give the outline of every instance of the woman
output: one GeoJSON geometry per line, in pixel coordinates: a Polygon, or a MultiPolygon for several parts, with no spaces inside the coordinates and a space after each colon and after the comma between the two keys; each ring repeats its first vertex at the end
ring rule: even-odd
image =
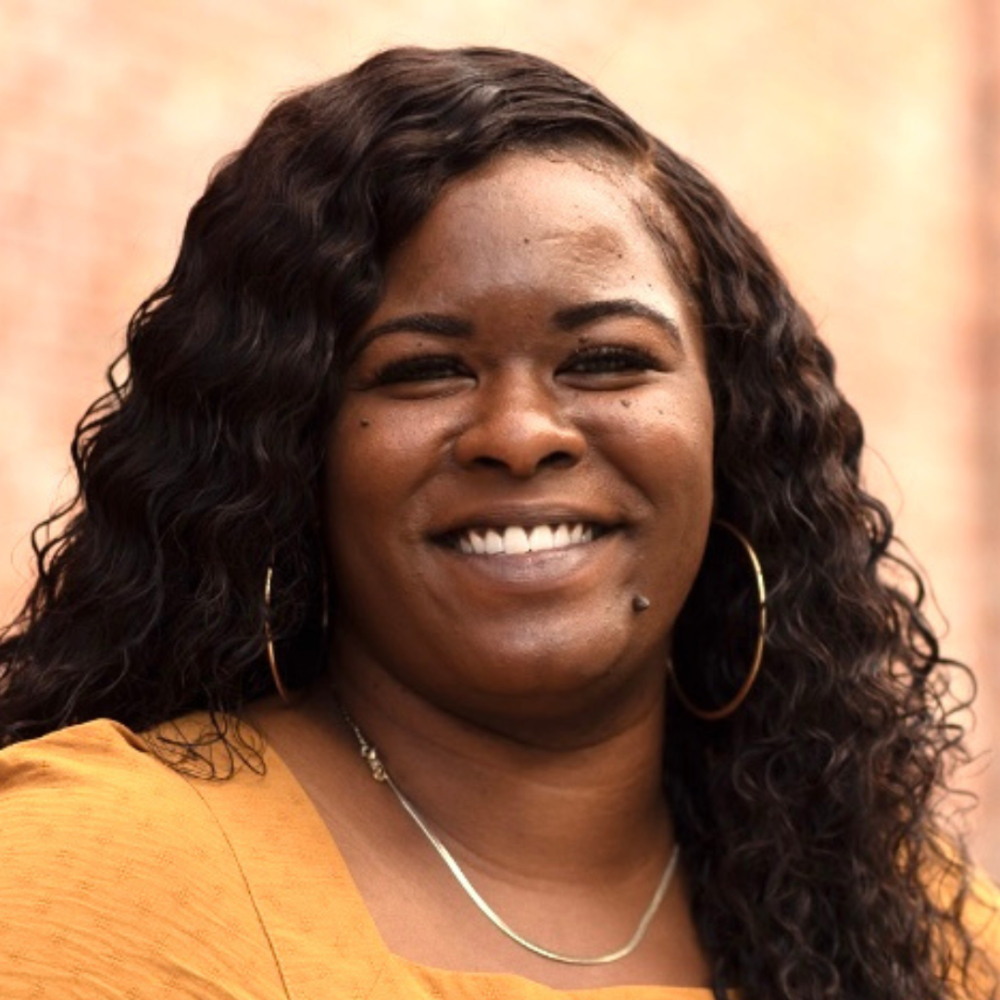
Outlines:
{"type": "Polygon", "coordinates": [[[81,499],[38,550],[39,582],[3,642],[1,817],[7,860],[0,885],[3,996],[398,997],[653,997],[936,998],[995,996],[991,962],[1000,945],[986,888],[941,820],[940,790],[962,743],[946,699],[950,670],[921,611],[922,582],[892,551],[892,519],[858,484],[861,424],[834,384],[832,358],[756,238],[699,173],[588,86],[537,58],[500,50],[386,51],[348,74],[281,101],[192,209],[176,269],[131,321],[127,377],[87,413],[74,444],[81,499]]]}

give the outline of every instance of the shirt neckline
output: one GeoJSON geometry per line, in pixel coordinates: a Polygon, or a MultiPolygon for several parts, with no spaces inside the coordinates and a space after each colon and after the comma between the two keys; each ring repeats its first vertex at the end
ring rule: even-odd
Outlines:
{"type": "Polygon", "coordinates": [[[270,745],[265,751],[267,769],[263,777],[247,770],[228,780],[208,784],[191,781],[224,830],[273,949],[291,1000],[309,1000],[329,990],[331,964],[337,963],[345,977],[372,984],[371,1000],[385,987],[387,996],[396,996],[402,979],[420,985],[429,997],[512,997],[521,1000],[712,1000],[712,991],[699,987],[665,986],[651,984],[558,989],[509,972],[455,970],[428,966],[396,954],[388,948],[366,906],[334,838],[306,792],[279,755],[270,745]],[[254,803],[254,821],[247,822],[247,781],[269,785],[266,797],[254,803]]]}

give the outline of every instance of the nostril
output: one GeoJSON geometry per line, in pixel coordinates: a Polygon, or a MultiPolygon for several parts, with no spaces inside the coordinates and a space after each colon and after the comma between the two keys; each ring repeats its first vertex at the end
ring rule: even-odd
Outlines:
{"type": "Polygon", "coordinates": [[[501,469],[506,468],[506,463],[500,459],[486,455],[476,457],[474,461],[476,465],[487,468],[501,469]]]}
{"type": "Polygon", "coordinates": [[[513,457],[497,457],[486,454],[477,456],[473,461],[473,465],[486,469],[495,469],[518,472],[522,465],[530,465],[530,471],[535,472],[545,469],[563,469],[572,467],[577,461],[570,452],[559,450],[543,455],[539,460],[520,463],[513,457]]]}
{"type": "Polygon", "coordinates": [[[541,467],[560,468],[566,468],[571,466],[575,463],[575,459],[569,452],[563,451],[556,451],[542,458],[539,464],[541,467]]]}

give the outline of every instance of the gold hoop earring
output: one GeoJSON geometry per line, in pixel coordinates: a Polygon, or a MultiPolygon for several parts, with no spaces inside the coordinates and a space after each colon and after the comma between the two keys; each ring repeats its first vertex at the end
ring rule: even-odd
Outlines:
{"type": "Polygon", "coordinates": [[[707,709],[697,705],[687,696],[681,687],[671,660],[670,671],[673,689],[679,701],[690,714],[705,721],[720,721],[732,715],[745,701],[758,676],[763,657],[767,622],[766,603],[766,589],[762,568],[756,552],[747,537],[738,529],[727,521],[716,519],[712,524],[726,530],[741,544],[749,559],[755,580],[758,603],[757,625],[758,631],[750,668],[738,691],[730,700],[718,708],[707,709]]]}
{"type": "Polygon", "coordinates": [[[273,577],[273,564],[269,564],[266,571],[264,589],[264,600],[266,612],[264,622],[264,631],[266,642],[266,650],[270,670],[276,690],[283,702],[291,703],[292,699],[282,680],[277,662],[274,645],[273,635],[270,623],[272,583],[273,577]]]}
{"type": "MultiPolygon", "coordinates": [[[[298,687],[289,688],[283,681],[278,664],[271,622],[274,563],[267,565],[264,584],[264,601],[265,607],[264,630],[267,660],[276,692],[287,705],[295,703],[300,693],[298,687]]],[[[320,594],[321,606],[319,628],[324,641],[328,631],[329,619],[329,601],[327,577],[324,564],[320,570],[320,594]]]]}

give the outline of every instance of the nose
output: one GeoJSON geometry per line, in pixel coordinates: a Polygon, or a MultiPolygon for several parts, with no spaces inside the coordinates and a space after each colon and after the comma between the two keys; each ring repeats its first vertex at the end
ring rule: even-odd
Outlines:
{"type": "Polygon", "coordinates": [[[586,439],[583,432],[561,405],[554,387],[545,384],[539,376],[524,371],[484,381],[478,386],[472,417],[454,441],[454,457],[464,468],[497,468],[517,478],[529,478],[547,468],[569,468],[581,460],[586,448],[586,439]]]}

